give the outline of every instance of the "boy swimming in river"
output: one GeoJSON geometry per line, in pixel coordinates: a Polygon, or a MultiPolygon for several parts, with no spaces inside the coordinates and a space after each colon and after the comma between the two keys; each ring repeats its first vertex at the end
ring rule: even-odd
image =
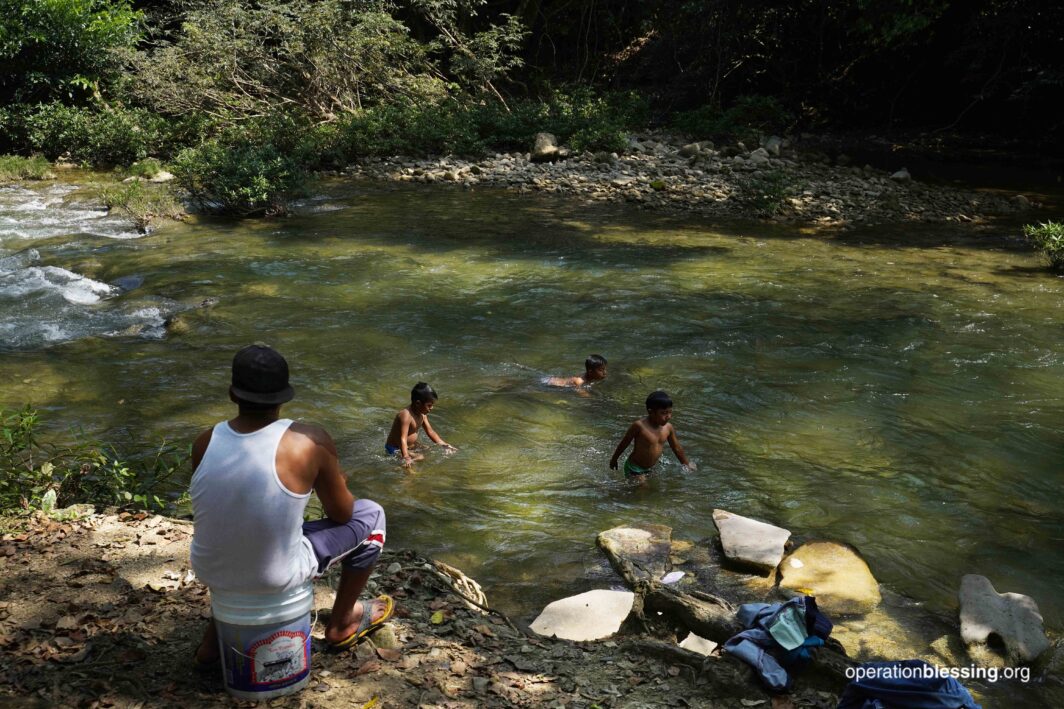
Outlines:
{"type": "Polygon", "coordinates": [[[599,354],[591,354],[585,361],[585,374],[568,377],[550,377],[545,381],[548,385],[560,387],[581,387],[596,381],[604,380],[607,375],[607,359],[599,354]]]}
{"type": "Polygon", "coordinates": [[[413,453],[411,449],[418,444],[418,432],[422,427],[431,441],[451,452],[458,450],[443,440],[432,428],[428,419],[428,414],[433,408],[439,397],[429,384],[420,381],[411,390],[411,404],[396,414],[385,445],[387,455],[398,455],[406,465],[425,459],[423,455],[413,453]]]}
{"type": "Polygon", "coordinates": [[[681,464],[688,470],[693,470],[697,467],[688,460],[683,449],[678,442],[674,428],[670,422],[673,402],[666,392],[658,390],[650,394],[646,400],[647,416],[632,423],[628,430],[618,445],[610,461],[610,469],[617,469],[619,457],[634,440],[634,448],[624,464],[624,469],[627,479],[637,483],[644,483],[661,456],[665,442],[669,444],[681,464]]]}

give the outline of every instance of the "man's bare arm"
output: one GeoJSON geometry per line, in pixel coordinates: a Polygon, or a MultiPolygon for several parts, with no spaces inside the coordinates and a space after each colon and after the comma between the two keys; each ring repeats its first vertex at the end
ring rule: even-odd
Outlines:
{"type": "Polygon", "coordinates": [[[340,467],[336,447],[330,435],[320,427],[294,424],[298,432],[304,434],[313,444],[313,462],[316,466],[316,475],[314,479],[313,487],[328,519],[339,524],[347,523],[352,515],[355,498],[348,488],[346,476],[340,467]]]}
{"type": "Polygon", "coordinates": [[[192,466],[194,472],[202,461],[212,436],[213,428],[205,431],[200,434],[193,443],[191,456],[192,460],[192,466]]]}

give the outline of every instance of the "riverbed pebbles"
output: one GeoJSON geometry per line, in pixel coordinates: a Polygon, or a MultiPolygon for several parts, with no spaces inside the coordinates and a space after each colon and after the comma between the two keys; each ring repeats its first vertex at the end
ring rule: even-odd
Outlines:
{"type": "Polygon", "coordinates": [[[553,162],[534,162],[529,153],[500,153],[478,160],[449,156],[420,159],[397,157],[368,159],[345,168],[348,174],[400,182],[451,183],[469,189],[488,186],[526,192],[538,192],[582,198],[592,202],[629,202],[641,208],[719,217],[744,217],[836,227],[907,221],[932,222],[971,222],[1028,208],[1031,202],[1000,195],[925,183],[905,170],[889,172],[828,161],[822,154],[800,151],[775,135],[764,139],[764,146],[749,150],[742,143],[717,149],[711,142],[690,143],[668,135],[633,136],[624,154],[586,152],[553,162]]]}

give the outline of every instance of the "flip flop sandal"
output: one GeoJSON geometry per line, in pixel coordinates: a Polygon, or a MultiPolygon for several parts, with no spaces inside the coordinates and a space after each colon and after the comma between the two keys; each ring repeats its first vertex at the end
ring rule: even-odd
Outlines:
{"type": "Polygon", "coordinates": [[[363,611],[362,618],[356,631],[341,641],[329,645],[330,649],[341,650],[354,646],[384,625],[393,615],[395,608],[395,603],[393,598],[387,595],[381,595],[376,600],[385,604],[385,610],[375,622],[370,620],[372,612],[372,601],[357,601],[362,605],[363,611]]]}

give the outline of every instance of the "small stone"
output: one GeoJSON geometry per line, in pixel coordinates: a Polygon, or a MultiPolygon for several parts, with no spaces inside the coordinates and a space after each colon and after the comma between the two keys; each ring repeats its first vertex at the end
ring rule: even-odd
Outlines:
{"type": "Polygon", "coordinates": [[[398,562],[394,562],[387,567],[386,572],[389,575],[394,575],[400,573],[402,570],[402,566],[398,562]]]}
{"type": "Polygon", "coordinates": [[[689,633],[685,639],[679,643],[679,647],[708,656],[719,646],[714,642],[701,637],[693,633],[689,633]]]}
{"type": "Polygon", "coordinates": [[[479,676],[472,678],[472,685],[475,692],[479,693],[483,693],[487,690],[489,683],[489,679],[485,677],[479,676]]]}
{"type": "Polygon", "coordinates": [[[893,180],[899,182],[908,182],[912,180],[912,177],[907,168],[903,168],[891,174],[890,177],[893,180]]]}

